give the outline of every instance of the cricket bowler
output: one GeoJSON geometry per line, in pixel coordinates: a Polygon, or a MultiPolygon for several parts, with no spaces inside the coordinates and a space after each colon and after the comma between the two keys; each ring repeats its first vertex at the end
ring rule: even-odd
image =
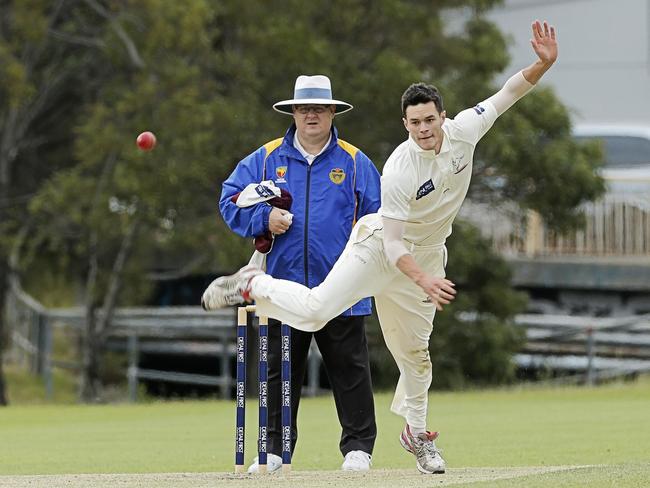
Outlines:
{"type": "Polygon", "coordinates": [[[546,22],[535,21],[532,25],[531,45],[538,59],[508,79],[498,92],[471,108],[462,111],[453,119],[447,118],[441,95],[435,87],[420,82],[409,86],[402,96],[402,113],[408,139],[397,147],[387,160],[381,178],[381,206],[377,213],[366,215],[358,221],[342,254],[321,285],[311,289],[293,282],[275,279],[252,266],[246,266],[234,275],[217,278],[204,293],[201,304],[207,311],[254,299],[259,314],[275,318],[303,331],[317,331],[329,320],[364,297],[374,296],[384,339],[400,371],[391,410],[405,419],[405,426],[399,439],[403,447],[415,456],[417,469],[423,473],[444,473],[445,463],[435,443],[438,433],[428,431],[426,425],[428,393],[432,378],[429,344],[435,313],[454,298],[456,293],[454,283],[445,277],[446,254],[445,241],[452,231],[452,224],[466,196],[472,173],[473,154],[477,144],[499,116],[530,91],[557,59],[558,51],[555,29],[546,22]]]}

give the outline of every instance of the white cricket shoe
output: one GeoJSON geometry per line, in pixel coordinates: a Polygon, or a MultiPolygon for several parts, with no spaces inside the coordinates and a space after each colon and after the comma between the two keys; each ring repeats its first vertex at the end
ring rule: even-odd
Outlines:
{"type": "Polygon", "coordinates": [[[249,282],[253,277],[264,273],[261,269],[252,265],[247,265],[240,269],[237,273],[227,276],[221,276],[213,281],[204,292],[201,300],[201,304],[204,310],[208,311],[245,303],[248,299],[248,294],[250,291],[249,282]]]}
{"type": "Polygon", "coordinates": [[[415,455],[417,469],[424,474],[445,473],[445,462],[436,446],[434,440],[439,436],[438,432],[427,432],[414,436],[407,424],[400,436],[400,443],[407,451],[415,455]]]}
{"type": "Polygon", "coordinates": [[[360,450],[354,450],[347,453],[342,464],[341,469],[345,471],[368,471],[370,468],[372,463],[371,460],[371,456],[365,452],[360,450]]]}
{"type": "MultiPolygon", "coordinates": [[[[282,458],[279,456],[271,453],[267,453],[267,473],[272,473],[278,471],[282,466],[282,458]]],[[[253,459],[253,463],[249,467],[247,471],[250,474],[259,473],[259,457],[257,456],[253,459]]]]}

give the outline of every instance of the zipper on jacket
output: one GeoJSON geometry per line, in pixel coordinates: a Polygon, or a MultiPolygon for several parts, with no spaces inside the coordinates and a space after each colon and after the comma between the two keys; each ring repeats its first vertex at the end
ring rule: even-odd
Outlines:
{"type": "Polygon", "coordinates": [[[303,256],[304,260],[304,266],[305,286],[309,287],[308,276],[308,234],[309,212],[310,188],[311,168],[312,170],[313,161],[308,167],[306,185],[306,194],[305,211],[304,234],[303,256]]]}

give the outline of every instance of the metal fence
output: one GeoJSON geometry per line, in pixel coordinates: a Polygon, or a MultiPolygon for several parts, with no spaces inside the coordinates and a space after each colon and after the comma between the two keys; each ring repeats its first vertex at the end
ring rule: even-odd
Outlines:
{"type": "MultiPolygon", "coordinates": [[[[119,308],[115,310],[110,326],[106,344],[106,349],[126,353],[128,357],[127,377],[129,397],[132,401],[136,400],[139,382],[143,380],[211,386],[217,387],[222,398],[230,398],[234,381],[230,365],[235,357],[235,333],[236,317],[234,308],[207,313],[199,307],[141,307],[137,308],[119,308]],[[166,355],[170,357],[188,356],[213,358],[218,367],[218,375],[208,375],[157,369],[148,369],[140,366],[142,356],[147,354],[166,355]]],[[[54,367],[79,370],[80,364],[69,361],[55,360],[53,354],[53,338],[57,331],[67,329],[80,338],[83,331],[86,311],[80,307],[60,309],[48,309],[21,290],[19,286],[14,286],[8,295],[6,311],[7,322],[11,331],[11,345],[8,358],[44,378],[46,397],[50,400],[53,396],[52,372],[54,367]]],[[[304,388],[304,395],[312,396],[322,392],[319,383],[321,356],[313,342],[308,357],[308,383],[304,388]]],[[[254,361],[250,361],[252,371],[256,371],[254,361]]]]}
{"type": "Polygon", "coordinates": [[[7,295],[5,310],[5,317],[10,333],[10,345],[8,358],[27,369],[33,374],[39,375],[44,378],[47,399],[53,396],[53,386],[51,372],[51,355],[44,352],[52,350],[52,332],[47,319],[47,309],[14,284],[7,295]]]}
{"type": "MultiPolygon", "coordinates": [[[[107,342],[107,348],[125,352],[128,356],[127,380],[130,400],[136,401],[139,382],[143,380],[215,386],[223,398],[231,398],[233,380],[231,364],[235,356],[235,309],[206,313],[198,307],[148,307],[144,308],[118,308],[115,312],[107,342]],[[219,375],[207,375],[140,367],[140,358],[145,354],[211,357],[219,367],[219,375]]],[[[574,375],[564,377],[588,384],[607,378],[650,371],[650,314],[627,317],[605,318],[542,314],[538,315],[522,314],[515,317],[515,323],[526,330],[526,345],[514,358],[519,368],[543,369],[555,372],[568,372],[574,375]]],[[[79,369],[79,365],[73,362],[59,361],[53,359],[53,335],[58,328],[69,328],[79,337],[83,330],[84,312],[83,308],[47,309],[17,287],[9,293],[6,310],[11,336],[10,358],[44,379],[47,399],[53,396],[52,370],[57,367],[79,369]]],[[[308,365],[308,383],[303,391],[306,396],[320,393],[319,376],[321,357],[313,342],[308,365]]],[[[475,315],[465,313],[461,318],[471,324],[475,315]]]]}
{"type": "Polygon", "coordinates": [[[517,316],[515,322],[526,330],[526,347],[514,358],[520,368],[573,373],[560,378],[561,381],[574,381],[592,384],[599,380],[641,373],[650,371],[650,314],[627,317],[603,318],[559,315],[534,315],[522,314],[517,316]]]}

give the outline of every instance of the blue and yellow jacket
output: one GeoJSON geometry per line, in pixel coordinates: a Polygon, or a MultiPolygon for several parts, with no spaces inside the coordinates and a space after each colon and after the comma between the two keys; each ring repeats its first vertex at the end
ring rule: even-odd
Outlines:
{"type": "MultiPolygon", "coordinates": [[[[370,159],[357,148],[339,138],[333,126],[330,144],[310,165],[293,145],[296,128],[294,124],[283,137],[267,143],[241,161],[223,184],[220,202],[221,214],[230,228],[242,237],[256,237],[268,230],[269,216],[272,207],[264,203],[241,209],[231,202],[231,197],[245,188],[249,184],[271,179],[279,187],[288,190],[293,198],[291,210],[294,221],[286,233],[275,237],[273,248],[266,257],[267,272],[276,278],[290,280],[311,287],[320,285],[344,249],[356,220],[367,214],[376,212],[380,205],[380,175],[370,159]]],[[[365,298],[342,315],[368,315],[371,311],[371,299],[365,298]]]]}

